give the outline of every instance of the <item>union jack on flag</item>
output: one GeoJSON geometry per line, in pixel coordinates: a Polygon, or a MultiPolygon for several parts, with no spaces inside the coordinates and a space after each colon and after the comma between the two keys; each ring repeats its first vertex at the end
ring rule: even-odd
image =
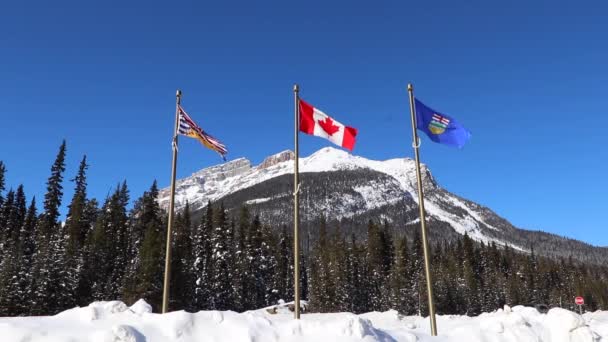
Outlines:
{"type": "Polygon", "coordinates": [[[190,117],[181,106],[178,106],[179,114],[179,124],[178,133],[182,135],[197,139],[206,147],[217,152],[222,157],[224,161],[226,160],[225,156],[228,152],[226,146],[217,139],[212,136],[208,134],[197,125],[190,117]]]}

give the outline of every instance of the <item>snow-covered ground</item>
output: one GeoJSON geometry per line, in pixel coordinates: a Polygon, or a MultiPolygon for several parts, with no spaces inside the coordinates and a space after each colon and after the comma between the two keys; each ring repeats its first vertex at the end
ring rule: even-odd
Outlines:
{"type": "Polygon", "coordinates": [[[0,342],[168,342],[172,341],[193,342],[215,341],[220,342],[312,341],[317,342],[338,341],[459,341],[524,342],[528,341],[553,342],[608,341],[608,311],[587,313],[582,316],[567,310],[556,308],[543,315],[532,308],[518,306],[474,317],[456,316],[438,316],[439,337],[430,337],[428,319],[415,316],[400,317],[395,311],[366,313],[361,315],[346,313],[324,314],[303,314],[300,321],[293,320],[292,314],[284,310],[276,314],[269,314],[265,309],[243,313],[211,311],[203,311],[193,314],[182,311],[161,315],[150,313],[150,306],[141,300],[130,308],[121,302],[95,302],[87,307],[68,310],[55,316],[41,317],[0,318],[0,342]]]}

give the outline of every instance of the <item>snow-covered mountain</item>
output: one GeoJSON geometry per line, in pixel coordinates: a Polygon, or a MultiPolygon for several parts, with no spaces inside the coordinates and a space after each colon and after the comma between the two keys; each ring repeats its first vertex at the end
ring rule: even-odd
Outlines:
{"type": "MultiPolygon", "coordinates": [[[[301,218],[304,226],[311,225],[322,215],[342,221],[342,225],[355,232],[366,224],[369,219],[386,219],[395,227],[417,227],[418,218],[415,161],[409,158],[400,158],[381,161],[371,160],[330,147],[326,147],[305,158],[300,158],[301,188],[301,218]]],[[[274,224],[290,224],[293,202],[293,151],[284,151],[266,158],[261,164],[253,166],[248,159],[241,158],[219,165],[203,169],[186,178],[176,181],[176,207],[179,211],[188,202],[195,213],[209,202],[223,201],[230,210],[247,203],[267,222],[274,224]]],[[[604,248],[595,248],[580,242],[563,238],[549,234],[518,229],[489,209],[442,189],[433,178],[427,167],[423,164],[422,169],[425,194],[425,207],[430,227],[431,239],[447,238],[466,233],[475,240],[486,243],[507,244],[519,250],[529,250],[532,244],[543,255],[568,256],[564,248],[574,251],[590,248],[594,251],[583,259],[608,260],[608,251],[604,248]]],[[[160,191],[159,202],[163,208],[168,208],[169,188],[160,191]]]]}

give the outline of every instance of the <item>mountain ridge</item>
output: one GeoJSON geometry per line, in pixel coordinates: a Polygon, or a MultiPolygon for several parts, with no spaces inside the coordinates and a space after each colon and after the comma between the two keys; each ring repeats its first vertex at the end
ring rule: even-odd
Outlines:
{"type": "MultiPolygon", "coordinates": [[[[301,191],[301,219],[304,226],[310,225],[314,236],[314,223],[321,215],[348,222],[352,232],[362,232],[362,223],[377,216],[396,226],[402,227],[414,226],[418,216],[417,184],[415,170],[415,161],[410,158],[396,158],[380,161],[353,155],[331,147],[325,147],[306,157],[300,157],[301,191]]],[[[272,224],[288,224],[291,220],[293,181],[293,151],[286,150],[269,156],[256,166],[244,157],[197,171],[192,176],[176,181],[176,207],[179,211],[188,202],[194,212],[201,210],[208,202],[223,201],[230,210],[246,204],[272,224]]],[[[540,254],[567,256],[569,251],[563,246],[577,244],[575,250],[593,250],[592,256],[578,258],[608,261],[608,248],[597,247],[553,234],[519,229],[487,207],[451,193],[439,185],[426,165],[422,163],[423,186],[425,193],[425,207],[430,231],[434,227],[449,239],[453,232],[460,235],[467,234],[478,242],[506,245],[521,251],[528,251],[540,243],[544,250],[540,254]],[[563,247],[564,251],[554,252],[558,245],[563,247]]],[[[159,202],[162,208],[168,208],[169,188],[159,191],[159,202]]],[[[441,234],[435,238],[441,239],[441,234]]]]}

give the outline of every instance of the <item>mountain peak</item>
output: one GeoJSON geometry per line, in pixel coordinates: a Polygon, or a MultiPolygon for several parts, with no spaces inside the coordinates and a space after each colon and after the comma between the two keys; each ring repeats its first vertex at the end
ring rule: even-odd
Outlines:
{"type": "Polygon", "coordinates": [[[324,147],[315,152],[311,155],[309,156],[311,157],[319,155],[328,155],[328,154],[337,156],[341,156],[341,157],[350,155],[349,153],[341,149],[336,148],[329,146],[328,147],[324,147]]]}
{"type": "MultiPolygon", "coordinates": [[[[284,151],[268,156],[258,166],[253,166],[247,158],[238,158],[228,162],[199,170],[191,176],[177,181],[176,198],[176,208],[181,208],[188,200],[193,210],[200,208],[210,200],[215,201],[227,195],[285,174],[293,174],[294,167],[293,162],[295,156],[293,151],[289,150],[284,151]]],[[[331,172],[345,170],[368,169],[386,174],[396,179],[404,190],[409,192],[415,190],[415,173],[413,161],[408,158],[398,158],[386,160],[373,160],[354,155],[344,150],[332,147],[325,147],[306,157],[300,157],[299,164],[301,173],[331,172]]],[[[168,207],[169,195],[169,187],[160,191],[159,198],[159,204],[164,208],[168,207]]],[[[425,183],[430,179],[426,176],[425,183]]]]}

